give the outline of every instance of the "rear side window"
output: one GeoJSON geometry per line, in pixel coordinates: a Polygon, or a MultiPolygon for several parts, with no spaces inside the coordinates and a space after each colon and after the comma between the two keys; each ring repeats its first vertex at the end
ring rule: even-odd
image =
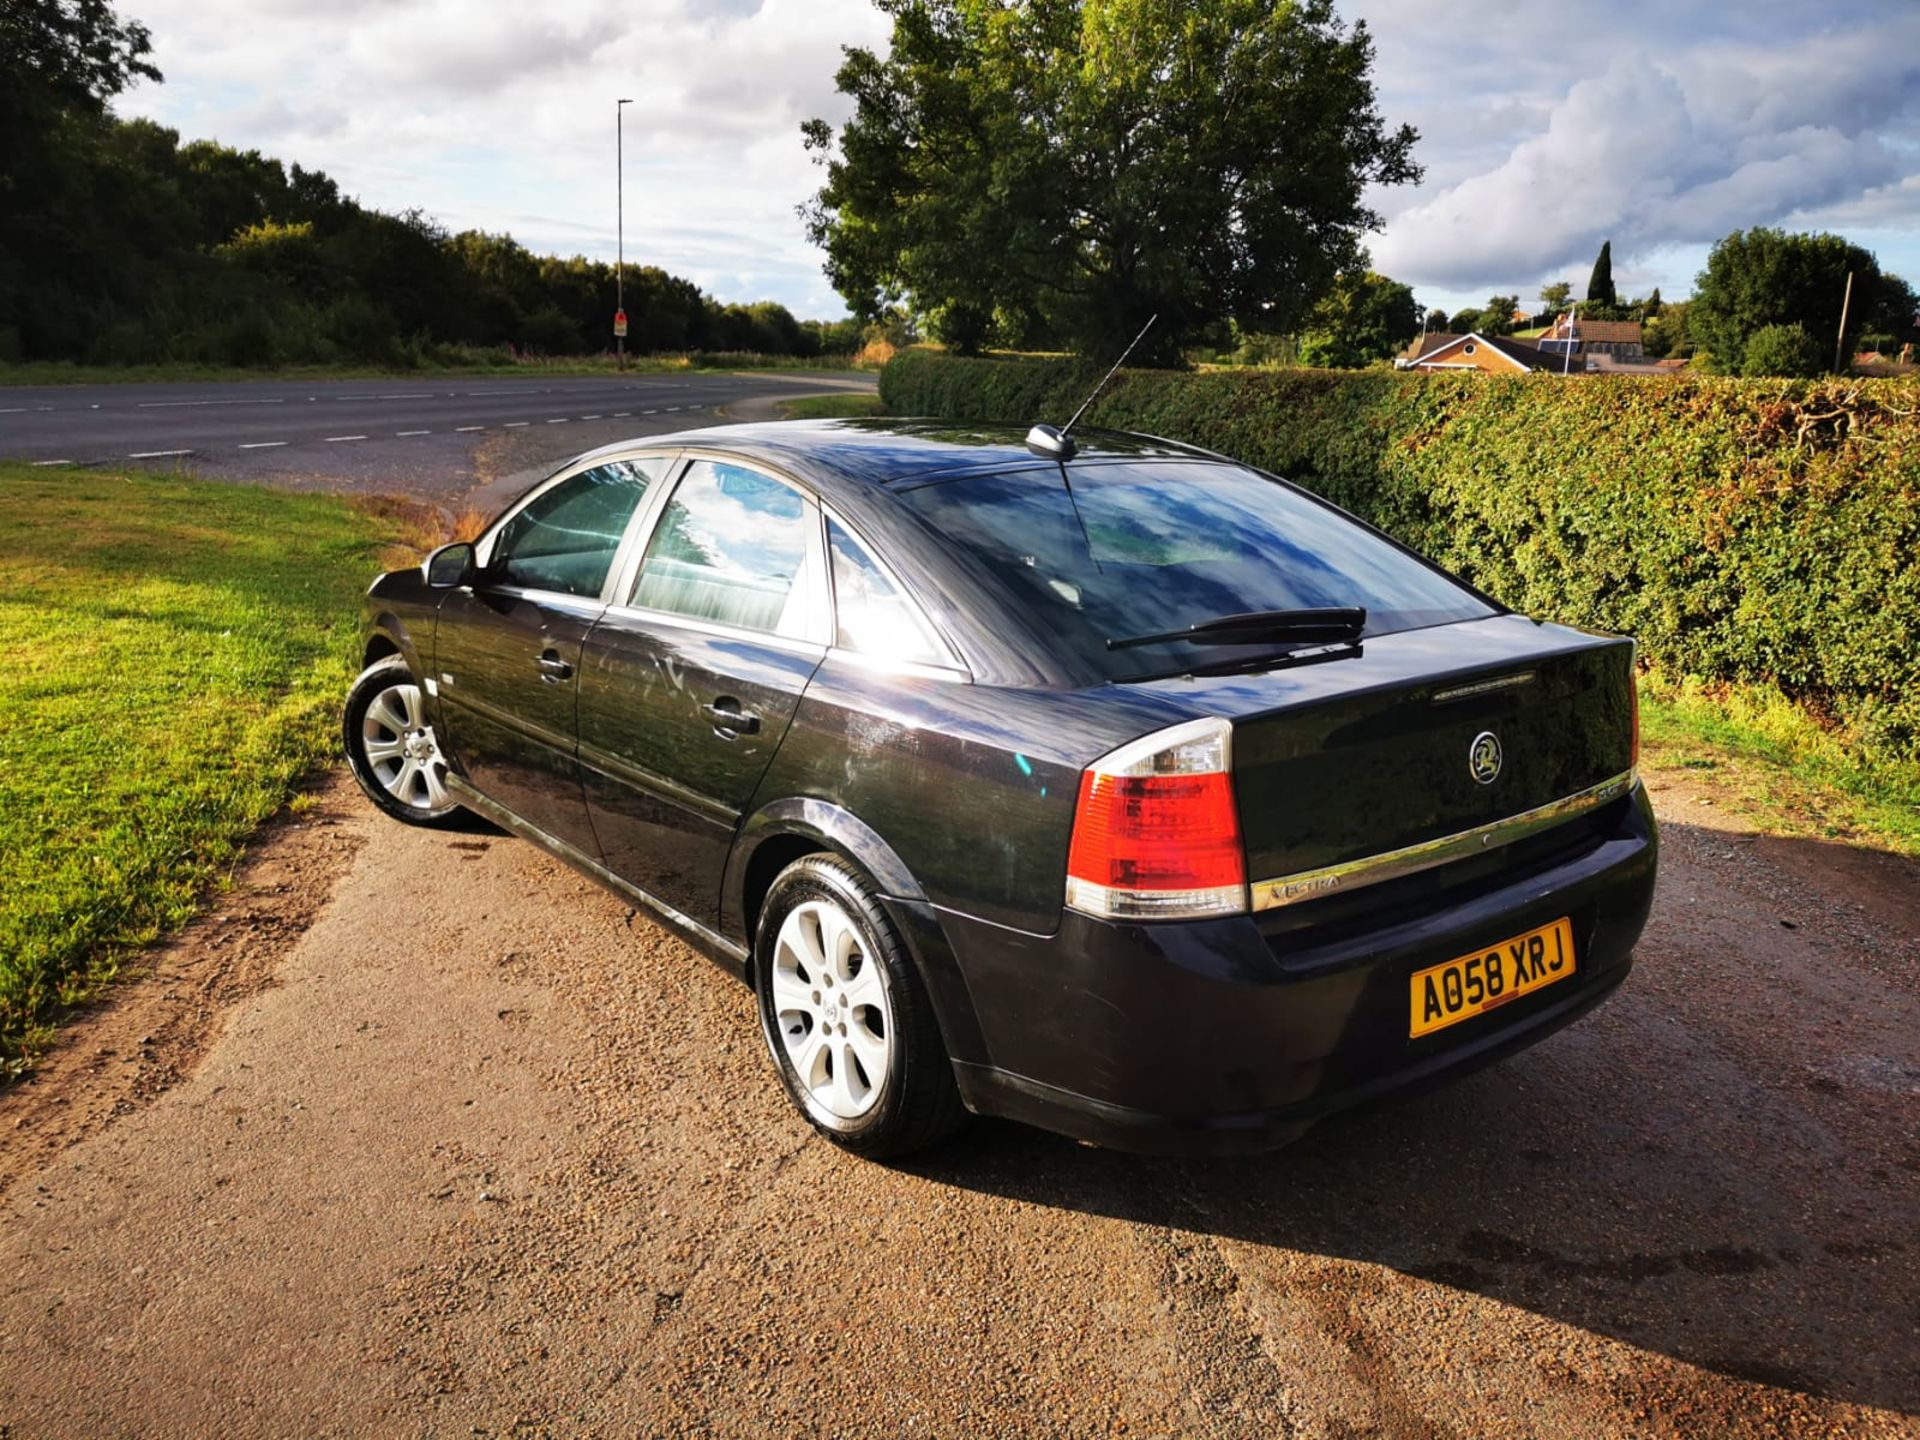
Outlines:
{"type": "Polygon", "coordinates": [[[837,525],[829,522],[828,537],[836,610],[836,645],[847,650],[885,660],[940,665],[952,663],[916,605],[905,596],[856,541],[837,525]]]}
{"type": "Polygon", "coordinates": [[[649,486],[665,463],[659,459],[608,462],[573,475],[535,498],[507,520],[495,534],[489,564],[499,582],[543,591],[598,597],[627,526],[649,486]]]}
{"type": "Polygon", "coordinates": [[[632,601],[637,606],[759,631],[804,637],[811,629],[809,586],[803,584],[812,511],[800,494],[770,477],[741,466],[700,460],[690,467],[669,500],[649,542],[632,601]]]}
{"type": "Polygon", "coordinates": [[[1455,581],[1292,488],[1235,465],[1162,462],[1071,466],[1070,492],[1058,467],[961,478],[908,490],[900,497],[950,543],[970,553],[1016,604],[1099,675],[1125,678],[1273,647],[1199,648],[1174,642],[1109,653],[1105,640],[1173,630],[1229,614],[1328,606],[1365,606],[1368,636],[1483,617],[1494,610],[1455,581]]]}

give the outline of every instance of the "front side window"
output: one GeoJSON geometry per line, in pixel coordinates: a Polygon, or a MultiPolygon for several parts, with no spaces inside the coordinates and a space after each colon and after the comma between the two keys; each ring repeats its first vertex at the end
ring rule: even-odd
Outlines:
{"type": "Polygon", "coordinates": [[[661,458],[607,462],[573,475],[535,498],[503,524],[494,538],[489,565],[490,577],[501,583],[583,597],[599,595],[625,530],[650,485],[665,467],[661,458]]]}
{"type": "Polygon", "coordinates": [[[636,606],[768,633],[802,637],[808,634],[807,532],[814,523],[808,503],[794,490],[754,470],[727,463],[699,460],[689,468],[663,511],[649,543],[632,600],[636,606]]]}
{"type": "Polygon", "coordinates": [[[836,610],[836,646],[880,659],[938,665],[951,663],[917,607],[889,580],[863,548],[836,524],[829,523],[828,536],[836,610]]]}
{"type": "Polygon", "coordinates": [[[1188,661],[1245,654],[1226,647],[1202,651],[1173,642],[1109,651],[1107,640],[1178,630],[1206,620],[1249,612],[1335,606],[1365,606],[1368,637],[1481,617],[1494,611],[1460,584],[1335,511],[1282,483],[1235,465],[1193,462],[1076,464],[1069,491],[1057,467],[962,477],[913,488],[902,496],[930,527],[978,562],[1010,600],[1097,672],[1113,680],[1166,671],[1188,661]]]}

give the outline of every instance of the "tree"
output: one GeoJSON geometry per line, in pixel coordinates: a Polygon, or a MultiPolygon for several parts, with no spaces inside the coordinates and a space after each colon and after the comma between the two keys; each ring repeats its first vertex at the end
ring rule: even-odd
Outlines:
{"type": "Polygon", "coordinates": [[[1694,341],[1708,352],[1713,367],[1723,373],[1744,373],[1746,346],[1762,327],[1797,324],[1825,350],[1837,337],[1849,272],[1854,280],[1848,312],[1847,343],[1865,329],[1903,330],[1912,325],[1912,291],[1897,277],[1883,275],[1872,253],[1833,234],[1789,234],[1776,229],[1760,228],[1730,233],[1713,247],[1706,269],[1697,278],[1689,325],[1694,341]]]}
{"type": "Polygon", "coordinates": [[[1566,310],[1571,298],[1571,286],[1568,282],[1558,281],[1540,287],[1539,295],[1548,316],[1556,315],[1566,310]]]}
{"type": "Polygon", "coordinates": [[[1640,318],[1647,319],[1656,317],[1663,312],[1664,304],[1659,287],[1657,285],[1644,302],[1640,303],[1633,308],[1640,312],[1640,318]]]}
{"type": "Polygon", "coordinates": [[[1821,374],[1825,368],[1820,347],[1804,327],[1798,324],[1776,324],[1762,327],[1754,332],[1747,340],[1740,374],[1749,377],[1775,376],[1809,378],[1821,374]]]}
{"type": "Polygon", "coordinates": [[[1448,313],[1437,307],[1427,311],[1424,322],[1424,328],[1431,332],[1447,332],[1450,323],[1448,313]]]}
{"type": "Polygon", "coordinates": [[[1603,243],[1590,275],[1587,291],[1587,300],[1611,307],[1619,302],[1612,275],[1610,239],[1603,243]]]}
{"type": "Polygon", "coordinates": [[[1494,295],[1479,313],[1472,327],[1478,333],[1484,336],[1509,336],[1515,328],[1513,316],[1518,304],[1518,297],[1513,295],[1494,295]]]}
{"type": "Polygon", "coordinates": [[[1482,310],[1470,308],[1453,313],[1445,327],[1450,333],[1463,334],[1475,331],[1482,316],[1482,310]]]}
{"type": "Polygon", "coordinates": [[[1691,301],[1678,301],[1664,304],[1658,314],[1650,315],[1643,323],[1643,349],[1648,358],[1686,358],[1692,356],[1694,346],[1687,326],[1691,301]]]}
{"type": "Polygon", "coordinates": [[[1336,368],[1358,368],[1391,355],[1415,335],[1419,327],[1419,312],[1410,287],[1370,271],[1355,271],[1338,277],[1329,293],[1314,307],[1300,336],[1299,356],[1303,364],[1336,368]]]}
{"type": "Polygon", "coordinates": [[[827,176],[803,214],[836,288],[862,317],[907,299],[916,313],[951,315],[955,306],[1039,314],[1058,332],[1099,356],[1114,354],[1153,314],[1160,317],[1142,359],[1175,360],[1182,342],[1231,320],[1248,332],[1292,332],[1342,271],[1357,268],[1362,234],[1380,223],[1366,188],[1418,180],[1411,128],[1388,129],[1375,108],[1372,37],[1362,22],[1345,28],[1329,0],[1218,0],[1202,8],[1170,0],[1039,0],[1013,7],[986,0],[875,0],[894,23],[888,54],[850,48],[835,81],[855,112],[837,136],[823,120],[807,121],[802,134],[827,176]]]}

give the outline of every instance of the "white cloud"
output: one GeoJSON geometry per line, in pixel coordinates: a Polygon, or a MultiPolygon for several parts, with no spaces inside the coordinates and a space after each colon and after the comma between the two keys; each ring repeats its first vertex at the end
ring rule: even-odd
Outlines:
{"type": "Polygon", "coordinates": [[[544,8],[503,0],[349,0],[319,8],[290,0],[127,0],[127,10],[150,26],[166,84],[136,89],[118,107],[202,136],[324,170],[365,203],[393,211],[418,206],[450,226],[509,230],[535,249],[614,258],[614,100],[633,97],[625,113],[626,245],[629,262],[661,264],[730,299],[779,298],[804,315],[843,313],[793,212],[819,183],[799,139],[802,119],[845,114],[832,82],[844,44],[885,45],[886,22],[867,0],[595,0],[544,8]]]}
{"type": "MultiPolygon", "coordinates": [[[[1920,229],[1920,8],[1857,0],[1811,8],[1777,0],[1713,7],[1635,0],[1603,9],[1539,4],[1416,4],[1411,0],[1346,0],[1345,11],[1368,20],[1378,47],[1384,113],[1420,127],[1427,182],[1413,190],[1376,196],[1388,224],[1372,246],[1377,267],[1444,301],[1533,288],[1549,278],[1571,279],[1578,294],[1601,240],[1612,239],[1618,282],[1685,294],[1707,244],[1738,227],[1866,221],[1885,230],[1920,229]]],[[[1894,268],[1920,269],[1920,240],[1881,257],[1894,268]]]]}
{"type": "MultiPolygon", "coordinates": [[[[802,314],[842,313],[793,211],[819,183],[798,139],[801,119],[846,114],[831,82],[845,44],[884,46],[888,23],[869,0],[575,0],[564,6],[483,0],[119,0],[151,29],[167,83],[133,90],[120,109],[326,172],[367,203],[394,211],[417,206],[453,226],[508,230],[536,249],[613,258],[613,99],[626,95],[627,258],[685,274],[726,299],[780,298],[802,314]]],[[[1882,237],[1881,260],[1920,280],[1920,5],[1907,0],[1744,0],[1738,5],[1635,0],[1578,6],[1555,0],[1339,0],[1375,33],[1382,114],[1420,128],[1424,183],[1374,197],[1389,223],[1372,244],[1378,266],[1449,306],[1566,277],[1581,285],[1601,239],[1612,238],[1620,284],[1684,294],[1709,242],[1733,228],[1761,224],[1855,227],[1882,237]]]]}

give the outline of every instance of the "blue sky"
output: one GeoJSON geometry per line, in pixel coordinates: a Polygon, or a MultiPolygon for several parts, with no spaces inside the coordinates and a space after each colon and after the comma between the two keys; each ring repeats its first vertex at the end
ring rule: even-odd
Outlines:
{"type": "MultiPolygon", "coordinates": [[[[634,97],[626,113],[627,258],[683,273],[723,299],[777,298],[805,317],[842,313],[793,212],[818,182],[797,138],[801,119],[845,113],[831,86],[841,44],[884,45],[887,25],[866,0],[576,0],[562,8],[483,0],[122,0],[122,12],[149,25],[167,84],[137,88],[118,107],[205,137],[324,169],[365,202],[391,210],[418,206],[452,227],[509,231],[536,250],[614,258],[613,99],[634,97]]],[[[1683,296],[1717,235],[1754,224],[1841,231],[1920,287],[1920,2],[1899,0],[1339,0],[1343,16],[1366,21],[1375,38],[1381,112],[1420,129],[1424,182],[1374,197],[1387,223],[1370,241],[1377,268],[1414,285],[1421,301],[1451,309],[1566,278],[1580,294],[1601,239],[1613,239],[1616,282],[1624,292],[1683,296]]]]}

